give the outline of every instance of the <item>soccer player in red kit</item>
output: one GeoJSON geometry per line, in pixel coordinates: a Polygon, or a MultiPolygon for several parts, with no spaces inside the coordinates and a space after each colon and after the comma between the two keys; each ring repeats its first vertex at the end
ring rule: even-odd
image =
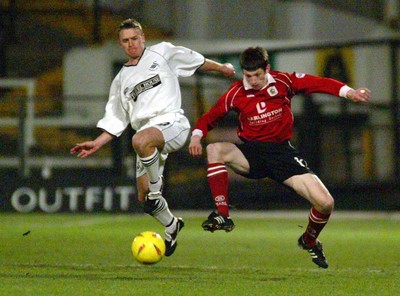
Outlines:
{"type": "Polygon", "coordinates": [[[329,219],[334,207],[334,200],[328,190],[321,181],[308,167],[306,162],[289,142],[293,132],[293,114],[291,110],[291,100],[297,94],[325,93],[349,99],[355,102],[368,102],[372,91],[364,87],[355,90],[343,83],[334,79],[319,77],[301,73],[288,73],[270,70],[270,66],[267,51],[259,47],[250,47],[243,52],[240,57],[240,63],[243,73],[243,80],[234,82],[211,109],[198,120],[193,130],[189,147],[190,155],[198,157],[202,155],[201,139],[205,137],[209,131],[215,127],[228,112],[233,111],[237,113],[239,121],[237,133],[243,143],[237,144],[226,142],[220,142],[209,144],[206,149],[208,162],[207,177],[217,212],[212,212],[202,226],[204,230],[211,231],[219,230],[232,231],[235,225],[229,215],[228,180],[227,166],[231,168],[234,172],[250,179],[270,178],[293,189],[296,193],[308,200],[312,206],[308,218],[308,225],[305,232],[298,238],[298,245],[309,252],[314,263],[323,268],[328,268],[328,264],[320,242],[317,238],[329,219]]]}

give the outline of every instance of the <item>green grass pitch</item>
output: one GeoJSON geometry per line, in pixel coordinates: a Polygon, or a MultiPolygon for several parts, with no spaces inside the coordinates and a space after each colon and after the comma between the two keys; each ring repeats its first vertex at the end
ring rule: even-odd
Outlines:
{"type": "Polygon", "coordinates": [[[157,265],[145,266],[137,263],[131,255],[130,246],[135,234],[145,230],[152,230],[163,234],[163,229],[151,217],[140,214],[35,214],[0,213],[0,295],[191,295],[392,295],[400,295],[400,217],[398,213],[371,213],[367,215],[356,213],[335,213],[320,238],[324,245],[324,250],[330,264],[326,271],[313,264],[308,253],[296,246],[297,240],[307,223],[307,212],[230,212],[237,228],[230,233],[221,232],[209,233],[202,230],[200,226],[208,212],[176,212],[185,219],[185,226],[180,234],[178,248],[173,256],[164,258],[157,265]]]}

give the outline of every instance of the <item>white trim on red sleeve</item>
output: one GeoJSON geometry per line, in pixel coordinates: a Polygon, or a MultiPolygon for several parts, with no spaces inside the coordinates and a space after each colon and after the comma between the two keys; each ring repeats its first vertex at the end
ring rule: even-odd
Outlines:
{"type": "Polygon", "coordinates": [[[355,90],[350,87],[346,85],[345,85],[342,87],[341,88],[339,92],[339,96],[345,98],[347,98],[347,92],[350,90],[355,90]]]}
{"type": "Polygon", "coordinates": [[[203,133],[200,129],[196,129],[192,131],[192,136],[200,136],[202,138],[203,137],[203,133]]]}

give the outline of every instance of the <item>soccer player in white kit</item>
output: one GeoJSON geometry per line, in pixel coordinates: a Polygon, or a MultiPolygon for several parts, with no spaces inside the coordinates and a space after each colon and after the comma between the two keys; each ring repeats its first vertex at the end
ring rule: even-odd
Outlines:
{"type": "Polygon", "coordinates": [[[163,177],[162,176],[165,162],[169,153],[176,151],[183,147],[190,133],[190,125],[181,108],[181,95],[178,76],[192,76],[198,68],[203,71],[217,71],[230,78],[236,74],[234,68],[230,63],[222,64],[205,58],[200,54],[190,49],[166,42],[162,42],[149,47],[145,47],[145,37],[140,23],[133,19],[127,19],[121,23],[118,31],[119,43],[128,59],[111,84],[109,97],[104,116],[96,126],[104,131],[94,140],[76,144],[71,150],[71,154],[76,154],[80,158],[84,158],[92,154],[116,137],[120,136],[129,124],[136,132],[132,139],[132,145],[137,155],[136,173],[138,196],[139,201],[144,202],[144,211],[159,221],[165,228],[166,257],[172,255],[177,245],[177,235],[184,225],[182,218],[176,217],[170,212],[168,205],[162,194],[163,177]]]}

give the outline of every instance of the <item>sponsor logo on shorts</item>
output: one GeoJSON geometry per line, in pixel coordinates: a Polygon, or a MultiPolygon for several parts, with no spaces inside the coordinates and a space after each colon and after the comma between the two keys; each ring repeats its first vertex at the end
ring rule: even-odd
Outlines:
{"type": "Polygon", "coordinates": [[[300,166],[307,168],[308,168],[307,162],[303,159],[296,157],[293,158],[297,161],[295,162],[298,162],[300,166]]]}

